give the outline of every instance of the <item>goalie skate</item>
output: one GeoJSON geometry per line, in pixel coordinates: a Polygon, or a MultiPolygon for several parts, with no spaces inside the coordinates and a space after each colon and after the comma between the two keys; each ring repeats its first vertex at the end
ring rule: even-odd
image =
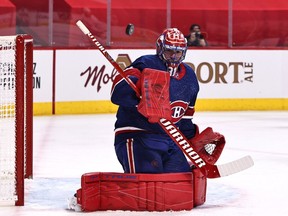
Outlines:
{"type": "Polygon", "coordinates": [[[74,196],[70,198],[68,198],[67,203],[67,208],[68,210],[72,210],[76,212],[80,212],[82,211],[81,204],[80,206],[77,202],[77,198],[74,194],[74,196]]]}

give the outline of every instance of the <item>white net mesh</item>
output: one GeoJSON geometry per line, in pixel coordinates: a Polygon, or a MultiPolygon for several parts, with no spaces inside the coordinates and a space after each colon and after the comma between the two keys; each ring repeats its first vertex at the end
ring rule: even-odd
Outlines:
{"type": "Polygon", "coordinates": [[[15,175],[16,157],[15,152],[16,154],[15,135],[16,137],[15,128],[15,98],[16,100],[15,91],[15,56],[16,44],[15,42],[16,36],[10,36],[6,37],[0,37],[0,201],[11,202],[15,201],[17,199],[16,194],[16,179],[15,175]]]}
{"type": "Polygon", "coordinates": [[[212,155],[215,149],[216,145],[214,144],[206,144],[204,147],[207,153],[211,155],[212,155]]]}

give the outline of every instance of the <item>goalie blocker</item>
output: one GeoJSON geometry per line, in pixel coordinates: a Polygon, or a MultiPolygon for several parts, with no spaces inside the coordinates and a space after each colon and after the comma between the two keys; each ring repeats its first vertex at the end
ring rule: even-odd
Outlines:
{"type": "Polygon", "coordinates": [[[201,205],[205,202],[206,196],[206,189],[207,179],[198,169],[194,169],[192,172],[182,173],[156,174],[137,174],[102,172],[96,172],[83,174],[81,178],[81,189],[77,189],[77,202],[80,206],[82,211],[88,212],[92,211],[113,210],[153,211],[171,211],[190,210],[194,207],[201,205]]]}
{"type": "MultiPolygon", "coordinates": [[[[139,103],[137,108],[140,113],[147,118],[150,123],[156,123],[162,118],[169,119],[167,120],[172,120],[171,114],[170,99],[169,92],[170,78],[170,74],[164,71],[149,68],[145,68],[142,72],[141,78],[136,85],[140,85],[141,93],[141,99],[139,103]]],[[[136,68],[132,70],[137,70],[136,68]]]]}

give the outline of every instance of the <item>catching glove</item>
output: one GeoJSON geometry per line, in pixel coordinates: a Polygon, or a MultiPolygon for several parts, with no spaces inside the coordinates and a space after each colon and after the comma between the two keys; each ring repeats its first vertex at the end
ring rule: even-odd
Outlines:
{"type": "MultiPolygon", "coordinates": [[[[224,136],[219,133],[213,131],[211,127],[207,127],[205,130],[200,133],[201,134],[197,133],[196,134],[193,138],[189,140],[193,146],[195,151],[206,161],[212,164],[215,164],[219,158],[222,152],[226,142],[224,136]]],[[[197,130],[199,130],[197,125],[197,130]]]]}

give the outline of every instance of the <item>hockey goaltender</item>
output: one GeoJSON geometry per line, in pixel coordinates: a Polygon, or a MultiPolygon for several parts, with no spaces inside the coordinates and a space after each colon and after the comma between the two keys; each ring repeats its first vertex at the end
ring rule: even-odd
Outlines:
{"type": "MultiPolygon", "coordinates": [[[[81,187],[69,201],[68,208],[77,211],[128,210],[139,211],[171,211],[190,210],[196,206],[204,204],[206,197],[207,178],[215,178],[248,168],[241,166],[242,159],[237,161],[238,170],[221,171],[215,164],[220,156],[225,145],[225,137],[219,133],[215,132],[209,127],[200,133],[197,125],[192,122],[199,86],[195,73],[192,68],[183,62],[187,49],[187,42],[183,34],[177,28],[168,28],[162,32],[156,42],[157,49],[155,54],[141,56],[123,71],[116,66],[119,73],[113,82],[111,93],[111,101],[118,106],[117,117],[115,125],[115,140],[114,144],[117,157],[125,173],[101,172],[84,173],[81,178],[81,187]]],[[[107,59],[114,65],[114,61],[103,47],[99,47],[99,43],[89,31],[79,23],[79,28],[88,35],[107,59]]]]}

